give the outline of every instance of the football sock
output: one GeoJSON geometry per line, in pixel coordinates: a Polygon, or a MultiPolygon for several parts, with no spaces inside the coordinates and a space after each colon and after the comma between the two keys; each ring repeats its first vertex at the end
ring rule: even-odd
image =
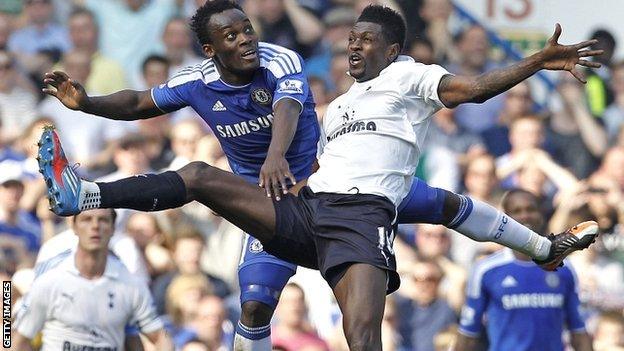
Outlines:
{"type": "Polygon", "coordinates": [[[462,234],[467,236],[476,241],[492,241],[526,254],[536,259],[541,260],[546,259],[549,255],[551,243],[549,239],[540,235],[519,223],[504,213],[489,205],[484,202],[461,195],[461,200],[460,209],[455,217],[451,222],[448,227],[454,229],[462,234]]]}
{"type": "Polygon", "coordinates": [[[124,208],[145,211],[156,211],[179,207],[187,203],[185,185],[181,177],[173,170],[159,174],[149,174],[139,175],[108,183],[97,183],[82,181],[79,199],[79,206],[80,210],[95,208],[124,208]]]}
{"type": "Polygon", "coordinates": [[[234,351],[271,351],[270,325],[253,328],[244,326],[239,320],[236,329],[236,333],[234,341],[234,351]]]}

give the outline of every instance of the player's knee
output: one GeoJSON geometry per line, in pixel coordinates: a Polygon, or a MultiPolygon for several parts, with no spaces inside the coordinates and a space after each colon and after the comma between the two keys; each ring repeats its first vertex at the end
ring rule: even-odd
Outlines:
{"type": "Polygon", "coordinates": [[[188,190],[200,189],[206,187],[206,181],[212,179],[211,175],[215,170],[215,168],[204,162],[200,161],[193,161],[188,164],[179,170],[178,172],[182,178],[188,190]]]}
{"type": "Polygon", "coordinates": [[[345,323],[344,327],[345,335],[349,345],[350,350],[366,351],[381,350],[381,329],[380,318],[376,318],[371,315],[361,315],[349,322],[345,323]]]}
{"type": "Polygon", "coordinates": [[[242,324],[248,327],[260,327],[268,325],[270,323],[273,313],[274,309],[270,306],[261,302],[257,301],[245,301],[242,306],[241,317],[240,319],[242,324]]]}

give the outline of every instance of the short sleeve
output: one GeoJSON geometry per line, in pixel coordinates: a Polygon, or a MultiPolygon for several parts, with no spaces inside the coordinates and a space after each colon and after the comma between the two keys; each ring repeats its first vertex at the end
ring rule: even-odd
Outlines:
{"type": "Polygon", "coordinates": [[[273,93],[273,108],[277,102],[285,98],[289,98],[298,102],[301,106],[303,111],[303,106],[310,92],[309,84],[303,70],[303,60],[297,55],[282,55],[274,59],[274,65],[285,65],[284,71],[289,73],[277,78],[274,92],[273,93]]]}
{"type": "Polygon", "coordinates": [[[194,66],[191,66],[181,70],[165,83],[151,89],[151,95],[154,102],[159,109],[166,113],[172,112],[183,108],[189,106],[188,98],[191,94],[190,90],[194,82],[202,79],[204,73],[200,69],[201,65],[194,66]]]}
{"type": "Polygon", "coordinates": [[[44,283],[47,279],[44,278],[36,281],[28,293],[24,298],[21,307],[16,311],[15,328],[20,334],[30,339],[33,339],[37,333],[42,330],[46,321],[47,311],[47,296],[49,296],[49,292],[44,283]]]}
{"type": "Polygon", "coordinates": [[[459,330],[462,334],[474,337],[480,335],[483,329],[483,316],[487,307],[488,299],[488,294],[483,285],[483,281],[482,270],[478,269],[473,269],[468,282],[466,290],[466,301],[461,312],[459,330]]]}
{"type": "Polygon", "coordinates": [[[416,63],[404,63],[407,72],[400,72],[405,79],[403,82],[410,95],[414,95],[429,104],[437,110],[444,107],[438,95],[438,86],[443,76],[451,74],[446,69],[438,65],[427,65],[416,63]]]}
{"type": "Polygon", "coordinates": [[[152,297],[148,289],[146,284],[137,281],[134,288],[135,292],[133,303],[132,316],[128,324],[131,325],[136,325],[142,333],[151,333],[163,328],[163,321],[158,317],[152,297]]]}

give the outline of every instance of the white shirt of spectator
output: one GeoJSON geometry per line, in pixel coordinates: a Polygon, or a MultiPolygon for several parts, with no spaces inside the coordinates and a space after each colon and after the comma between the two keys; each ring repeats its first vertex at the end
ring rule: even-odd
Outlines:
{"type": "MultiPolygon", "coordinates": [[[[117,232],[111,238],[109,242],[109,248],[119,259],[133,276],[148,284],[150,280],[146,265],[139,250],[133,238],[121,233],[117,232]]],[[[78,245],[78,236],[74,233],[72,229],[68,229],[51,238],[43,243],[37,255],[35,268],[37,272],[49,264],[57,264],[52,259],[69,250],[74,251],[78,245]]]]}
{"type": "Polygon", "coordinates": [[[329,104],[321,128],[321,138],[319,142],[319,170],[309,178],[308,184],[314,192],[353,193],[373,194],[386,197],[397,206],[409,190],[430,120],[430,116],[443,106],[437,94],[439,80],[449,72],[440,66],[421,64],[406,56],[399,56],[397,60],[384,69],[378,77],[361,83],[355,82],[348,91],[329,104]]]}
{"type": "Polygon", "coordinates": [[[147,285],[133,277],[115,256],[109,254],[104,274],[99,278],[91,280],[82,277],[75,266],[75,251],[63,258],[63,261],[36,279],[16,317],[15,327],[18,332],[28,338],[34,338],[39,331],[43,330],[43,344],[42,351],[83,349],[82,346],[114,350],[123,350],[126,325],[137,325],[142,333],[151,333],[163,328],[163,324],[157,315],[147,285]]]}

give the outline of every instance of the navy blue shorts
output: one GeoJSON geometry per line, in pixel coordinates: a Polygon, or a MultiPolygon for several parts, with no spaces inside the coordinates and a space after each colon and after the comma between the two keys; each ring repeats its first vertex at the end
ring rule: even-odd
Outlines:
{"type": "Polygon", "coordinates": [[[349,194],[315,193],[307,186],[302,188],[297,196],[289,194],[274,202],[276,213],[276,234],[273,239],[263,244],[266,251],[280,258],[298,265],[319,270],[324,278],[333,288],[342,276],[349,265],[355,263],[366,263],[388,271],[388,294],[398,289],[400,282],[396,269],[396,262],[392,245],[394,237],[393,222],[395,218],[395,207],[387,198],[368,194],[349,194]]]}

